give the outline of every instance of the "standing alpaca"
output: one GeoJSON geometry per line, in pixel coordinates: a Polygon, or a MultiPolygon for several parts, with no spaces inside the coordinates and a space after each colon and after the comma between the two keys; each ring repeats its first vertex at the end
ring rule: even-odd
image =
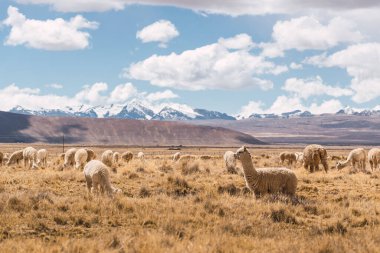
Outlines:
{"type": "Polygon", "coordinates": [[[235,153],[231,151],[226,151],[223,157],[224,161],[225,161],[225,165],[228,173],[237,174],[236,167],[236,162],[235,153]]]}
{"type": "Polygon", "coordinates": [[[120,159],[120,155],[121,156],[119,152],[114,152],[113,155],[113,163],[116,165],[118,165],[120,159]]]}
{"type": "Polygon", "coordinates": [[[26,168],[26,167],[30,169],[37,169],[38,167],[36,161],[37,163],[37,151],[35,148],[31,147],[28,147],[23,150],[24,167],[26,168]]]}
{"type": "Polygon", "coordinates": [[[46,168],[47,166],[47,156],[48,154],[46,149],[41,149],[37,151],[37,165],[43,167],[41,168],[46,168]]]}
{"type": "Polygon", "coordinates": [[[106,165],[109,167],[112,167],[113,161],[113,151],[111,150],[108,150],[104,151],[101,157],[101,161],[106,165]]]}
{"type": "Polygon", "coordinates": [[[176,152],[173,156],[173,160],[174,162],[178,161],[181,155],[181,153],[180,152],[176,152]]]}
{"type": "Polygon", "coordinates": [[[87,161],[88,157],[88,153],[86,149],[85,149],[82,148],[77,150],[74,157],[75,163],[75,168],[79,170],[83,170],[84,167],[87,161]]]}
{"type": "Polygon", "coordinates": [[[88,163],[85,166],[83,171],[87,185],[87,186],[89,193],[93,193],[97,194],[99,190],[99,186],[102,194],[105,192],[110,196],[115,193],[121,192],[121,190],[111,185],[109,177],[109,170],[107,166],[100,161],[96,160],[93,160],[88,163]]]}
{"type": "Polygon", "coordinates": [[[285,164],[284,163],[286,159],[288,161],[288,165],[291,165],[296,162],[297,158],[296,160],[296,156],[295,154],[291,152],[286,151],[281,153],[280,152],[280,156],[279,154],[281,164],[285,164]]]}
{"type": "Polygon", "coordinates": [[[127,163],[132,160],[133,156],[133,153],[129,151],[125,151],[127,152],[122,153],[121,157],[122,161],[127,162],[127,163]]]}
{"type": "Polygon", "coordinates": [[[20,150],[13,152],[9,158],[6,164],[8,166],[14,164],[18,163],[17,164],[17,166],[22,159],[23,161],[23,150],[20,150]]]}
{"type": "Polygon", "coordinates": [[[326,173],[328,171],[327,154],[327,152],[325,148],[320,145],[314,144],[313,144],[311,145],[306,146],[303,152],[303,157],[304,167],[306,170],[310,169],[310,172],[315,172],[313,171],[318,170],[319,163],[323,163],[322,164],[326,173]]]}
{"type": "Polygon", "coordinates": [[[65,152],[64,161],[64,168],[66,168],[70,166],[74,166],[75,162],[75,154],[77,150],[76,148],[72,148],[70,149],[65,152]]]}
{"type": "Polygon", "coordinates": [[[145,159],[145,156],[143,152],[138,152],[137,157],[138,158],[142,161],[146,160],[145,159]]]}
{"type": "Polygon", "coordinates": [[[370,164],[372,172],[375,168],[376,170],[380,164],[380,148],[372,148],[368,153],[368,160],[370,164]]]}
{"type": "Polygon", "coordinates": [[[366,163],[366,153],[364,149],[362,148],[359,148],[352,150],[345,161],[338,161],[336,165],[336,168],[339,170],[347,166],[348,163],[351,163],[351,165],[355,170],[358,163],[360,169],[363,171],[365,171],[366,163]]]}
{"type": "Polygon", "coordinates": [[[247,187],[257,196],[259,196],[268,193],[281,193],[289,195],[294,197],[297,187],[297,178],[294,172],[286,168],[263,168],[255,169],[252,162],[251,156],[245,146],[239,148],[235,154],[236,158],[241,161],[243,168],[244,175],[247,187]]]}

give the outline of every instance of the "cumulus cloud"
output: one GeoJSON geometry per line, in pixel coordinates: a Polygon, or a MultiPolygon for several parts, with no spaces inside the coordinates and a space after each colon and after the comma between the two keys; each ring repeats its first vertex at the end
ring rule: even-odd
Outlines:
{"type": "Polygon", "coordinates": [[[345,69],[352,78],[351,83],[351,89],[355,92],[352,98],[354,102],[361,103],[368,102],[379,97],[380,97],[380,73],[379,69],[380,63],[380,43],[364,43],[362,44],[352,45],[343,50],[337,52],[330,55],[323,54],[308,58],[303,62],[321,67],[339,67],[345,69]]]}
{"type": "Polygon", "coordinates": [[[354,1],[328,0],[313,1],[295,0],[279,0],[275,1],[271,0],[255,0],[251,1],[247,0],[237,0],[233,1],[227,0],[216,0],[212,1],[194,0],[109,0],[105,1],[93,0],[15,0],[19,3],[30,4],[43,4],[51,6],[57,11],[68,12],[100,11],[117,10],[123,9],[126,5],[137,4],[149,5],[172,6],[191,9],[195,11],[216,14],[223,14],[235,16],[242,15],[285,14],[292,14],[301,12],[307,10],[314,10],[319,11],[324,10],[345,11],[349,10],[379,8],[380,4],[378,0],[354,1]]]}
{"type": "Polygon", "coordinates": [[[225,39],[221,39],[216,43],[191,50],[185,51],[179,54],[175,53],[162,56],[154,55],[142,61],[132,64],[123,71],[123,76],[127,78],[149,81],[153,85],[157,86],[188,90],[223,89],[232,89],[241,87],[256,86],[264,90],[272,89],[273,85],[271,81],[260,78],[260,75],[267,74],[277,75],[288,70],[286,66],[277,65],[272,62],[266,61],[263,57],[254,55],[250,53],[250,43],[246,34],[241,34],[234,37],[225,39]]]}
{"type": "Polygon", "coordinates": [[[344,107],[338,99],[325,100],[320,103],[312,103],[308,105],[305,104],[305,101],[298,97],[289,97],[282,95],[284,96],[278,96],[271,106],[267,106],[261,101],[251,101],[246,105],[241,108],[238,118],[247,118],[251,115],[256,113],[261,114],[272,114],[270,113],[279,114],[293,111],[295,110],[308,111],[314,114],[331,113],[335,113],[344,107]]]}
{"type": "Polygon", "coordinates": [[[289,92],[297,97],[304,99],[308,99],[309,97],[321,95],[326,95],[334,97],[349,96],[353,94],[352,90],[344,88],[339,87],[335,87],[324,84],[322,79],[318,76],[311,78],[307,79],[291,78],[287,79],[282,89],[289,92]]]}
{"type": "Polygon", "coordinates": [[[179,33],[174,24],[167,20],[160,20],[158,21],[145,27],[141,30],[137,32],[136,37],[136,38],[140,39],[143,43],[152,42],[160,42],[159,46],[165,48],[167,47],[167,43],[171,40],[179,35],[179,33]]]}
{"type": "Polygon", "coordinates": [[[293,61],[290,65],[290,68],[296,70],[302,69],[303,68],[302,64],[298,64],[294,62],[293,61]]]}
{"type": "Polygon", "coordinates": [[[9,5],[7,12],[8,16],[2,23],[3,25],[11,27],[10,33],[6,39],[4,44],[10,46],[16,46],[23,45],[32,48],[47,50],[75,50],[87,48],[89,44],[90,33],[82,31],[82,29],[95,29],[98,27],[98,23],[89,21],[80,15],[74,17],[67,21],[61,18],[44,20],[27,19],[26,16],[19,12],[18,8],[9,5]]]}
{"type": "Polygon", "coordinates": [[[67,107],[79,107],[83,105],[87,108],[93,106],[108,106],[112,104],[124,104],[134,99],[150,104],[156,103],[155,106],[160,106],[162,100],[168,100],[179,97],[178,95],[169,90],[160,91],[152,93],[138,91],[134,85],[130,83],[120,84],[111,89],[107,83],[98,82],[91,85],[85,85],[73,96],[63,96],[55,94],[41,94],[41,89],[31,88],[21,88],[14,84],[12,84],[0,90],[0,110],[7,111],[17,106],[32,110],[45,109],[64,109],[67,107]]]}
{"type": "Polygon", "coordinates": [[[150,101],[156,101],[170,99],[177,98],[178,96],[178,95],[174,93],[170,90],[166,90],[161,92],[156,92],[148,94],[146,97],[147,100],[150,101]]]}
{"type": "Polygon", "coordinates": [[[302,16],[304,17],[295,18],[285,21],[279,21],[274,25],[272,34],[273,42],[269,43],[262,43],[261,46],[263,49],[263,55],[270,57],[276,57],[283,56],[285,50],[295,49],[299,51],[310,50],[325,50],[336,46],[341,43],[350,43],[357,42],[363,39],[362,34],[358,31],[353,23],[348,20],[338,17],[333,19],[326,25],[321,24],[316,18],[308,16],[302,16]]]}

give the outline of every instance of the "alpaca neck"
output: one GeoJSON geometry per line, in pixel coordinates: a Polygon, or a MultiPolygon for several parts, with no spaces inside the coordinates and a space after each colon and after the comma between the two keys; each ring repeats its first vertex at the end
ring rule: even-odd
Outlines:
{"type": "Polygon", "coordinates": [[[240,158],[242,164],[243,170],[245,177],[246,180],[249,185],[254,184],[254,182],[257,178],[258,173],[257,172],[253,165],[251,158],[249,154],[245,155],[241,155],[243,156],[240,158]]]}

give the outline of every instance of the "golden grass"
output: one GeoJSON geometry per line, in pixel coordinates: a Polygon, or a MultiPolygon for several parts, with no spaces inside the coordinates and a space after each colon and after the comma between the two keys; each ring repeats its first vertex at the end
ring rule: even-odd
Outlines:
{"type": "MultiPolygon", "coordinates": [[[[238,174],[229,174],[225,172],[222,155],[227,149],[187,149],[180,152],[197,155],[206,154],[214,157],[205,161],[199,160],[184,164],[172,163],[170,154],[177,152],[163,149],[145,149],[145,162],[134,159],[129,164],[121,164],[111,170],[111,178],[114,185],[122,189],[123,193],[112,199],[105,197],[88,197],[83,173],[75,170],[61,170],[56,157],[60,152],[59,147],[50,146],[49,167],[44,170],[27,170],[17,166],[0,168],[0,252],[253,252],[380,252],[380,172],[368,173],[352,173],[347,167],[341,171],[332,170],[327,174],[321,171],[309,175],[299,164],[294,170],[299,180],[296,199],[278,195],[270,195],[257,199],[246,189],[243,177],[238,174]]],[[[278,155],[283,149],[270,148],[260,149],[250,149],[257,167],[278,166],[278,155]]],[[[21,146],[3,145],[0,150],[11,152],[21,146]]],[[[347,155],[347,150],[336,149],[329,152],[338,155],[347,155]]],[[[103,148],[95,148],[99,158],[103,148]]],[[[132,149],[135,155],[140,149],[132,149]]],[[[335,163],[330,160],[330,167],[335,163]]],[[[126,150],[113,149],[120,152],[126,150]]]]}

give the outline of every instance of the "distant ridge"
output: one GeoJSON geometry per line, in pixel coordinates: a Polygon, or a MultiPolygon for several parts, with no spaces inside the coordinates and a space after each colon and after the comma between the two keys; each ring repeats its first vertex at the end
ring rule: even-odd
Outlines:
{"type": "Polygon", "coordinates": [[[31,143],[35,142],[50,143],[62,143],[62,135],[65,135],[65,142],[74,144],[77,143],[83,143],[113,145],[127,145],[160,146],[181,145],[188,146],[225,146],[249,144],[262,144],[264,143],[250,135],[220,127],[215,127],[189,124],[182,122],[117,119],[106,119],[71,117],[48,117],[25,115],[0,111],[0,143],[20,142],[31,143]]]}

